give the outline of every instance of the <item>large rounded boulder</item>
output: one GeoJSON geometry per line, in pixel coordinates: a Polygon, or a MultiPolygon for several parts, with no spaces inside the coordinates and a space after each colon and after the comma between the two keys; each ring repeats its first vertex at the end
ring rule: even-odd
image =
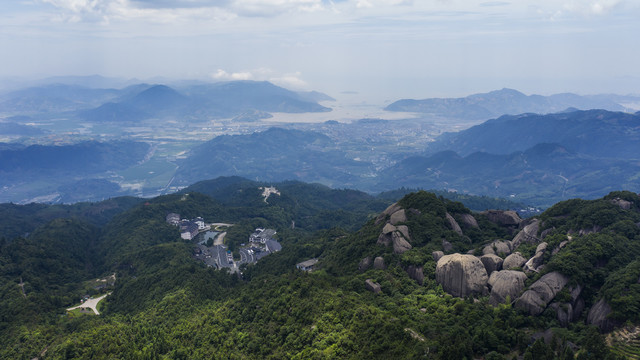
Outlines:
{"type": "Polygon", "coordinates": [[[501,270],[502,269],[503,259],[498,256],[494,254],[486,254],[488,255],[483,255],[480,259],[484,266],[488,276],[490,276],[492,272],[501,270]]]}
{"type": "Polygon", "coordinates": [[[484,265],[478,258],[472,255],[462,254],[457,254],[446,255],[439,259],[436,268],[436,281],[441,284],[446,292],[457,297],[464,297],[477,294],[482,295],[486,295],[488,291],[487,288],[488,276],[484,265]]]}
{"type": "Polygon", "coordinates": [[[568,283],[569,279],[568,277],[558,272],[551,272],[543,276],[537,281],[530,286],[516,302],[515,306],[526,311],[532,315],[537,315],[543,312],[547,306],[564,287],[568,283]]]}
{"type": "Polygon", "coordinates": [[[518,252],[515,252],[505,258],[502,267],[507,270],[510,269],[515,268],[519,268],[526,263],[527,260],[518,252]]]}
{"type": "Polygon", "coordinates": [[[508,298],[511,303],[517,298],[523,290],[527,276],[525,273],[519,271],[509,270],[493,271],[490,277],[488,283],[491,290],[489,302],[490,304],[495,305],[502,303],[506,303],[508,298]]]}

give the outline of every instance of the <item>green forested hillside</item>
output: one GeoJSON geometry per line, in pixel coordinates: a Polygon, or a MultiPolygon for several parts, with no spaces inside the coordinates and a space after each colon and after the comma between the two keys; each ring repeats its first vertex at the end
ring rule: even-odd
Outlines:
{"type": "MultiPolygon", "coordinates": [[[[319,218],[346,197],[344,212],[357,218],[366,205],[347,205],[362,195],[327,191],[323,201],[312,201],[319,188],[307,193],[304,184],[292,183],[289,191],[283,184],[281,197],[252,204],[250,199],[228,194],[219,200],[193,191],[148,200],[116,216],[105,225],[91,225],[80,220],[58,219],[38,227],[30,236],[1,244],[0,358],[71,358],[230,359],[419,358],[450,359],[615,359],[619,349],[608,347],[599,331],[610,331],[587,318],[601,298],[610,304],[612,325],[636,324],[640,318],[637,301],[640,246],[640,201],[637,194],[617,191],[598,201],[572,200],[555,205],[539,217],[523,221],[510,212],[472,212],[462,205],[426,192],[409,193],[396,204],[366,217],[354,230],[334,228],[345,219],[326,219],[327,226],[291,227],[289,222],[302,214],[319,218]],[[541,266],[526,275],[524,292],[534,288],[537,280],[556,271],[570,277],[567,287],[553,296],[558,303],[570,301],[578,284],[586,308],[570,322],[562,322],[551,305],[538,315],[531,315],[514,302],[491,304],[490,295],[478,294],[461,298],[450,296],[436,277],[437,268],[433,252],[483,254],[496,239],[517,241],[524,231],[548,245],[541,266]],[[167,212],[177,212],[186,217],[202,216],[209,222],[259,223],[275,227],[284,249],[242,269],[242,276],[207,267],[192,258],[193,245],[180,239],[178,230],[165,222],[167,212]],[[114,273],[117,279],[111,294],[101,304],[101,316],[71,316],[64,313],[87,289],[84,281],[114,273]],[[295,269],[295,263],[312,258],[320,259],[316,270],[309,273],[295,269]],[[393,244],[384,245],[386,230],[403,237],[410,247],[394,237],[393,244]],[[367,282],[380,287],[367,290],[367,282]],[[21,295],[20,276],[26,293],[21,295]]],[[[515,250],[532,257],[537,243],[524,241],[515,250]]],[[[218,191],[213,183],[208,193],[218,191]]]]}

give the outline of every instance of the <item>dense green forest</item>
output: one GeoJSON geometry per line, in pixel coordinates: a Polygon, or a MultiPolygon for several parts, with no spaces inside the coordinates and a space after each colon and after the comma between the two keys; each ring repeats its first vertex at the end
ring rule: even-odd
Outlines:
{"type": "MultiPolygon", "coordinates": [[[[469,359],[614,359],[637,356],[639,347],[618,340],[616,329],[630,329],[640,321],[640,226],[640,198],[632,192],[615,192],[600,200],[571,200],[557,204],[536,218],[509,223],[486,213],[473,212],[464,205],[424,191],[410,193],[390,207],[391,201],[348,190],[336,190],[296,182],[278,185],[281,193],[264,201],[257,184],[243,179],[229,178],[197,184],[181,193],[142,201],[124,200],[98,217],[85,217],[101,203],[65,209],[43,205],[9,206],[5,212],[6,233],[0,247],[0,358],[208,359],[213,358],[248,359],[400,358],[469,359]],[[571,290],[580,287],[585,309],[570,322],[561,321],[551,305],[538,315],[531,315],[510,301],[494,305],[486,293],[461,298],[450,296],[436,279],[437,263],[433,252],[482,254],[497,238],[506,241],[519,237],[532,223],[540,226],[530,235],[548,244],[539,269],[526,273],[525,291],[547,274],[559,272],[569,277],[568,286],[554,296],[557,303],[571,302],[571,290]],[[275,228],[284,249],[242,269],[242,275],[211,268],[193,258],[193,243],[181,240],[178,229],[164,221],[170,211],[188,218],[201,216],[208,222],[233,222],[238,240],[257,225],[275,228]],[[100,304],[101,316],[73,316],[64,309],[77,304],[82,295],[104,291],[112,293],[100,304]],[[384,234],[393,222],[411,246],[400,251],[396,244],[384,245],[384,234]],[[610,306],[607,327],[587,319],[600,300],[610,306]],[[86,281],[116,273],[116,285],[104,290],[92,289],[86,281]],[[312,272],[297,271],[295,263],[318,257],[318,267],[312,272]],[[367,288],[367,281],[379,286],[376,292],[367,288]]],[[[517,248],[525,257],[536,254],[536,243],[523,243],[517,248]]]]}

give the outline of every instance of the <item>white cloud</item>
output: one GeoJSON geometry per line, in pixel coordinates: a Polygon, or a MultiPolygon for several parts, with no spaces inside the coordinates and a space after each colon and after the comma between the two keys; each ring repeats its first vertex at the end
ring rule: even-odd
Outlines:
{"type": "Polygon", "coordinates": [[[308,83],[303,80],[300,72],[284,73],[277,73],[276,71],[266,68],[260,68],[249,71],[229,72],[222,69],[219,69],[210,75],[213,80],[224,81],[251,80],[260,81],[268,81],[280,86],[297,89],[305,89],[309,87],[308,83]]]}
{"type": "Polygon", "coordinates": [[[252,80],[254,77],[251,72],[235,72],[229,73],[222,69],[218,69],[215,73],[211,74],[211,77],[216,80],[226,81],[237,80],[252,80]]]}
{"type": "Polygon", "coordinates": [[[305,81],[301,79],[301,72],[294,72],[296,73],[283,74],[282,76],[278,76],[269,78],[269,81],[273,83],[287,88],[302,89],[307,88],[309,85],[305,81]]]}

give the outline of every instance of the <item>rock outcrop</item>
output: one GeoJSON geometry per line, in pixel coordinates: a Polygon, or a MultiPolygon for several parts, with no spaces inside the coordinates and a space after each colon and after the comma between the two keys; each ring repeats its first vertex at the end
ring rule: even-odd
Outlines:
{"type": "Polygon", "coordinates": [[[380,223],[385,220],[387,216],[390,216],[397,211],[401,209],[400,205],[398,203],[394,203],[388,207],[381,213],[380,213],[376,219],[375,223],[376,225],[380,223]]]}
{"type": "Polygon", "coordinates": [[[602,226],[596,225],[595,224],[592,228],[582,229],[579,230],[578,233],[581,237],[582,236],[594,233],[598,233],[603,230],[602,226]]]}
{"type": "Polygon", "coordinates": [[[397,230],[397,228],[393,225],[389,223],[385,224],[385,225],[382,230],[382,234],[386,234],[385,235],[397,230]]]}
{"type": "Polygon", "coordinates": [[[488,220],[501,226],[519,226],[522,221],[518,214],[514,211],[493,210],[489,210],[481,213],[487,216],[488,220]]]}
{"type": "Polygon", "coordinates": [[[359,262],[358,269],[361,272],[368,270],[371,265],[371,257],[365,257],[359,262]]]}
{"type": "MultiPolygon", "coordinates": [[[[432,255],[434,260],[437,264],[438,260],[444,256],[444,252],[442,251],[435,251],[431,253],[433,254],[432,255]]],[[[640,282],[640,279],[639,280],[640,282]]]]}
{"type": "Polygon", "coordinates": [[[487,255],[488,254],[493,254],[498,255],[502,254],[504,256],[511,254],[512,246],[510,241],[497,240],[483,248],[483,254],[487,255]]]}
{"type": "Polygon", "coordinates": [[[539,230],[540,224],[540,220],[534,219],[531,223],[527,225],[516,235],[512,241],[512,245],[513,249],[517,249],[518,246],[523,243],[532,243],[534,244],[540,242],[540,239],[537,234],[539,230]]]}
{"type": "Polygon", "coordinates": [[[620,323],[608,317],[611,314],[612,310],[610,306],[603,297],[592,306],[588,314],[587,319],[587,323],[598,326],[603,332],[607,332],[612,330],[616,326],[620,323]]]}
{"type": "Polygon", "coordinates": [[[404,209],[400,209],[392,214],[389,221],[392,225],[395,225],[399,223],[406,222],[407,220],[406,213],[404,209]]]}
{"type": "Polygon", "coordinates": [[[521,266],[526,263],[527,259],[524,258],[520,253],[521,252],[516,252],[506,257],[503,262],[503,269],[507,270],[510,269],[523,267],[521,266]]]}
{"type": "Polygon", "coordinates": [[[573,307],[571,303],[562,303],[554,302],[548,306],[555,311],[558,321],[561,325],[565,327],[574,320],[573,316],[574,312],[573,307]]]}
{"type": "Polygon", "coordinates": [[[521,297],[517,299],[515,305],[532,315],[537,315],[543,312],[547,306],[564,287],[568,282],[569,278],[558,272],[551,272],[541,277],[540,279],[530,286],[528,290],[523,293],[521,297]]]}
{"type": "Polygon", "coordinates": [[[611,200],[611,203],[620,207],[621,209],[626,210],[630,210],[632,205],[632,203],[628,201],[624,200],[620,198],[616,198],[611,200]]]}
{"type": "Polygon", "coordinates": [[[367,290],[371,291],[377,294],[381,292],[381,288],[380,284],[373,282],[373,280],[371,279],[367,279],[365,282],[365,286],[367,290]]]}
{"type": "Polygon", "coordinates": [[[474,228],[478,228],[479,226],[476,219],[470,214],[460,214],[460,219],[462,224],[468,227],[474,228]]]}
{"type": "Polygon", "coordinates": [[[495,306],[495,305],[506,302],[508,298],[512,303],[519,296],[523,289],[525,281],[528,277],[523,272],[511,270],[494,271],[489,278],[488,284],[491,289],[489,303],[495,306]]]}
{"type": "Polygon", "coordinates": [[[546,242],[542,242],[537,246],[535,255],[526,262],[523,267],[524,271],[534,272],[538,272],[543,264],[544,256],[546,249],[548,245],[546,242]]]}
{"type": "Polygon", "coordinates": [[[453,231],[454,231],[460,235],[463,235],[462,229],[453,217],[453,216],[448,213],[446,213],[446,219],[453,231]]]}
{"type": "Polygon", "coordinates": [[[449,242],[447,240],[443,239],[442,242],[442,246],[444,253],[449,252],[453,249],[453,245],[449,242]]]}
{"type": "Polygon", "coordinates": [[[411,249],[412,247],[402,235],[399,231],[395,231],[392,235],[392,241],[394,253],[399,254],[401,254],[411,249]]]}
{"type": "Polygon", "coordinates": [[[417,267],[413,265],[410,265],[407,269],[406,271],[409,277],[414,280],[420,285],[423,285],[424,281],[424,278],[423,267],[417,267]]]}
{"type": "Polygon", "coordinates": [[[569,240],[564,240],[566,241],[562,241],[557,247],[553,249],[552,254],[552,256],[556,255],[557,253],[569,243],[569,240]]]}
{"type": "Polygon", "coordinates": [[[409,229],[408,226],[404,225],[401,225],[396,227],[397,231],[398,231],[402,234],[405,239],[410,242],[411,240],[409,233],[409,229]]]}
{"type": "Polygon", "coordinates": [[[386,269],[386,266],[383,257],[377,257],[374,259],[373,268],[378,270],[382,270],[386,269]]]}
{"type": "Polygon", "coordinates": [[[488,276],[490,276],[492,272],[501,270],[502,269],[503,259],[498,256],[494,254],[487,254],[480,257],[481,262],[484,266],[488,276]]]}
{"type": "Polygon", "coordinates": [[[465,255],[457,254],[446,255],[439,259],[436,268],[436,281],[441,284],[446,292],[457,297],[464,297],[476,294],[487,295],[487,286],[488,276],[483,264],[478,258],[472,255],[465,255]]]}

